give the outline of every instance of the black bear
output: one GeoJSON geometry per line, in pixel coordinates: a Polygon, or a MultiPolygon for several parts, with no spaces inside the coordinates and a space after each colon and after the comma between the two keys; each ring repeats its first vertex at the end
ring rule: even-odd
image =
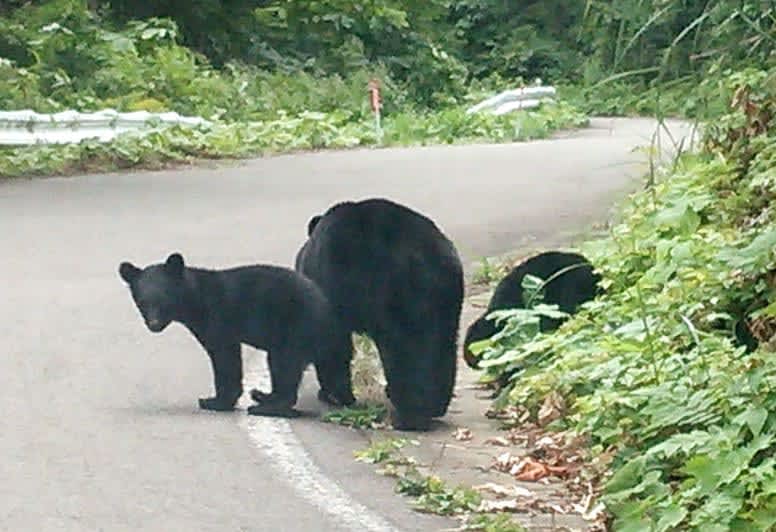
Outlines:
{"type": "Polygon", "coordinates": [[[394,407],[392,423],[397,430],[428,430],[432,418],[444,416],[451,400],[456,374],[456,347],[464,287],[462,265],[454,245],[430,219],[406,207],[385,199],[372,199],[355,202],[342,202],[331,207],[322,215],[313,217],[308,224],[308,238],[296,256],[296,269],[319,284],[348,330],[367,334],[377,345],[387,381],[386,392],[394,407]]]}
{"type": "MultiPolygon", "coordinates": [[[[581,304],[594,298],[599,292],[600,276],[593,271],[593,267],[585,257],[576,253],[549,251],[526,259],[499,282],[486,310],[468,329],[465,337],[463,350],[466,363],[473,368],[478,368],[477,357],[468,349],[472,343],[489,338],[498,332],[501,328],[495,321],[486,319],[487,315],[496,310],[524,307],[522,281],[526,274],[541,278],[546,283],[542,291],[544,303],[558,305],[560,310],[569,314],[574,313],[581,304]]],[[[541,316],[540,330],[544,332],[556,330],[563,320],[541,316]]]]}
{"type": "Polygon", "coordinates": [[[199,398],[199,408],[220,411],[232,410],[243,392],[241,347],[242,343],[267,351],[272,387],[271,394],[255,390],[251,394],[257,404],[249,407],[248,414],[291,417],[299,414],[293,408],[297,400],[298,388],[305,367],[310,363],[314,364],[320,386],[319,399],[337,405],[349,405],[355,401],[352,392],[350,366],[352,354],[352,342],[349,332],[340,325],[331,306],[319,288],[311,281],[291,269],[268,265],[243,266],[224,270],[210,270],[185,266],[182,255],[173,252],[165,262],[141,269],[128,262],[121,263],[119,273],[130,289],[133,299],[149,330],[156,333],[161,332],[173,321],[183,324],[197,339],[209,355],[214,375],[215,397],[199,398]]]}

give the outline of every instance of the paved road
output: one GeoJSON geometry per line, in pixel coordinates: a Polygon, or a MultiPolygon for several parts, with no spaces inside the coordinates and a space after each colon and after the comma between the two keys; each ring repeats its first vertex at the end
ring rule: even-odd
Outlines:
{"type": "MultiPolygon", "coordinates": [[[[284,156],[215,168],[0,183],[0,334],[3,350],[0,361],[0,529],[15,531],[118,530],[259,531],[434,530],[451,523],[413,513],[392,493],[392,481],[371,475],[371,467],[352,462],[350,451],[364,445],[358,434],[309,419],[291,421],[249,418],[242,413],[214,414],[197,411],[195,398],[210,392],[210,369],[205,355],[181,327],[172,327],[159,336],[147,333],[116,270],[120,260],[130,259],[140,264],[162,260],[171,250],[180,250],[191,264],[216,267],[263,261],[291,266],[310,216],[338,200],[376,196],[393,198],[432,216],[455,241],[468,265],[482,256],[502,253],[533,241],[548,242],[605,216],[615,199],[634,186],[644,156],[630,149],[647,142],[655,127],[649,120],[596,120],[593,128],[558,140],[513,145],[382,150],[284,156]]],[[[250,380],[266,378],[261,353],[245,349],[250,380]]],[[[318,407],[308,380],[301,406],[314,412],[318,407]]]]}

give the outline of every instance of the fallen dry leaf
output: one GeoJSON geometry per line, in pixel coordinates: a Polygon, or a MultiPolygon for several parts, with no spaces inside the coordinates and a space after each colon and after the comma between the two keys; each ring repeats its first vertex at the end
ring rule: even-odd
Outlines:
{"type": "Polygon", "coordinates": [[[531,491],[525,488],[518,486],[508,486],[492,483],[487,483],[482,485],[476,486],[473,489],[480,491],[488,491],[502,497],[519,497],[530,498],[535,497],[535,494],[531,491]]]}
{"type": "Polygon", "coordinates": [[[502,472],[511,472],[512,468],[521,460],[519,458],[514,456],[509,452],[505,452],[496,457],[492,466],[492,468],[502,472]]]}
{"type": "Polygon", "coordinates": [[[483,442],[486,444],[497,446],[503,446],[501,447],[510,446],[510,441],[503,437],[490,437],[483,442]]]}
{"type": "Polygon", "coordinates": [[[551,447],[556,447],[557,445],[554,439],[550,436],[545,436],[536,441],[535,445],[538,447],[544,447],[542,448],[551,447]]]}
{"type": "Polygon", "coordinates": [[[550,504],[549,507],[557,513],[560,514],[566,514],[570,511],[568,509],[564,507],[557,504],[550,504]]]}
{"type": "Polygon", "coordinates": [[[504,420],[512,424],[522,424],[528,421],[531,416],[531,412],[527,408],[511,405],[501,409],[489,409],[485,414],[488,418],[504,420]]]}
{"type": "Polygon", "coordinates": [[[510,472],[517,480],[526,481],[536,481],[549,475],[544,465],[531,459],[526,459],[519,464],[515,465],[510,472]]]}
{"type": "Polygon", "coordinates": [[[517,511],[522,509],[522,507],[518,501],[514,500],[499,500],[495,501],[489,500],[482,501],[476,511],[482,513],[517,511]]]}
{"type": "Polygon", "coordinates": [[[568,468],[564,466],[551,466],[536,460],[533,458],[529,457],[517,464],[509,471],[517,480],[526,481],[537,481],[549,476],[557,476],[561,477],[567,475],[568,468]]]}
{"type": "Polygon", "coordinates": [[[589,511],[581,513],[584,520],[591,521],[601,521],[605,519],[605,507],[602,503],[598,503],[592,508],[589,511]]]}
{"type": "MultiPolygon", "coordinates": [[[[517,408],[488,413],[492,416],[519,423],[510,427],[503,437],[489,438],[487,442],[495,446],[515,445],[511,452],[506,449],[493,460],[490,469],[509,474],[518,481],[528,481],[563,489],[558,491],[542,489],[535,492],[522,492],[520,496],[502,494],[506,485],[489,490],[484,486],[483,497],[491,496],[487,492],[495,493],[495,498],[501,501],[513,500],[504,511],[524,512],[529,514],[544,513],[575,513],[586,519],[588,532],[606,532],[609,517],[604,507],[597,502],[607,466],[614,456],[614,449],[609,449],[592,459],[589,454],[589,442],[587,437],[570,432],[551,432],[534,422],[519,422],[527,412],[517,408]]],[[[560,402],[545,401],[545,420],[553,416],[553,409],[562,411],[563,406],[560,402]]]]}
{"type": "Polygon", "coordinates": [[[453,435],[454,439],[458,441],[468,441],[473,438],[473,434],[471,430],[467,428],[458,428],[453,435]]]}

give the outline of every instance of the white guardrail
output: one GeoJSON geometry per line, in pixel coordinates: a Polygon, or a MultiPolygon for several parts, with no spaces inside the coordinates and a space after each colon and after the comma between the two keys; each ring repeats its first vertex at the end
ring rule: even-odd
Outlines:
{"type": "Polygon", "coordinates": [[[551,86],[538,86],[536,87],[528,87],[505,91],[487,99],[471,107],[467,110],[467,114],[488,110],[497,115],[501,115],[518,110],[537,107],[545,100],[555,99],[556,93],[556,89],[551,86]]]}
{"type": "Polygon", "coordinates": [[[210,125],[209,121],[199,117],[187,117],[174,112],[154,113],[144,111],[121,113],[109,108],[95,112],[83,113],[71,110],[53,114],[38,113],[31,110],[7,111],[0,111],[0,145],[13,146],[40,144],[59,144],[76,143],[86,139],[95,139],[102,142],[109,141],[121,134],[133,131],[140,131],[162,125],[180,125],[193,127],[203,125],[210,125]]]}

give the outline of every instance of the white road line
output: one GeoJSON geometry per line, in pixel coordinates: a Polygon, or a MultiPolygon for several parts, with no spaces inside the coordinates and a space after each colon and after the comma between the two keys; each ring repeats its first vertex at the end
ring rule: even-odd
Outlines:
{"type": "MultiPolygon", "coordinates": [[[[396,532],[396,528],[380,516],[354,500],[332,479],[325,476],[314,462],[293,432],[288,419],[242,415],[239,422],[239,427],[246,432],[254,446],[266,455],[270,464],[278,473],[279,477],[287,482],[307,501],[329,516],[345,530],[356,532],[396,532]]],[[[270,383],[267,371],[258,364],[254,357],[250,362],[246,361],[244,373],[246,382],[258,385],[259,389],[270,389],[270,383]]]]}

